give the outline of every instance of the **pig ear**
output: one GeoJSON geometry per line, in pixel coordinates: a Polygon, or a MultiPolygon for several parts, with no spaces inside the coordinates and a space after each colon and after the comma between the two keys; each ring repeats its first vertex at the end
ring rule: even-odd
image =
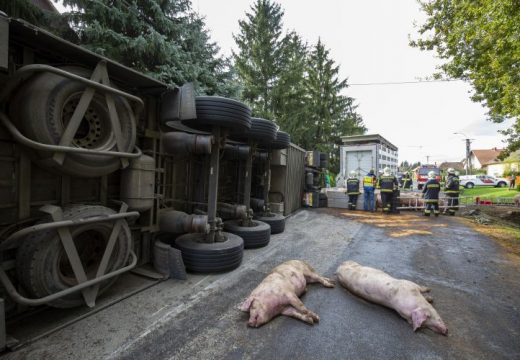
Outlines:
{"type": "Polygon", "coordinates": [[[420,308],[416,308],[416,309],[412,311],[412,319],[413,331],[415,331],[420,328],[427,319],[428,315],[425,310],[424,310],[420,308]]]}
{"type": "Polygon", "coordinates": [[[248,312],[250,308],[253,301],[253,298],[251,297],[249,297],[245,299],[241,305],[239,305],[239,310],[243,311],[244,312],[248,312]]]}

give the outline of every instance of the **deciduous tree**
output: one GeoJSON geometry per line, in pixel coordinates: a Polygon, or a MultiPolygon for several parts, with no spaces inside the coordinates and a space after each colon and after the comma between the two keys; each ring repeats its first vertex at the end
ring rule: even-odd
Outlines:
{"type": "Polygon", "coordinates": [[[449,77],[462,79],[470,82],[474,89],[473,100],[488,107],[490,120],[501,122],[506,118],[516,119],[515,125],[507,131],[509,147],[501,156],[506,156],[513,151],[520,148],[520,1],[516,0],[430,0],[428,1],[419,1],[423,10],[428,16],[427,21],[419,28],[420,38],[410,44],[424,50],[435,50],[440,58],[446,61],[440,68],[441,72],[438,76],[444,74],[449,77]]]}

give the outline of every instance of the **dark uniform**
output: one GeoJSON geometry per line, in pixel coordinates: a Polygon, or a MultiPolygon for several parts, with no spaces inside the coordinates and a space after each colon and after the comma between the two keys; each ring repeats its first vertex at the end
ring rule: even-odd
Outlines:
{"type": "Polygon", "coordinates": [[[360,182],[358,178],[354,178],[350,177],[348,178],[347,179],[347,194],[349,198],[349,209],[351,210],[355,210],[359,194],[360,194],[359,188],[360,182]]]}
{"type": "Polygon", "coordinates": [[[434,215],[437,216],[439,215],[439,201],[440,183],[435,179],[429,179],[424,185],[422,192],[425,200],[425,204],[424,215],[429,216],[433,208],[434,215]]]}
{"type": "Polygon", "coordinates": [[[409,174],[405,174],[403,177],[403,189],[411,189],[412,185],[412,179],[411,179],[409,174]]]}
{"type": "Polygon", "coordinates": [[[445,185],[444,191],[447,197],[448,203],[448,213],[453,216],[458,209],[459,201],[459,194],[460,180],[456,175],[452,174],[448,174],[445,185]]]}
{"type": "Polygon", "coordinates": [[[394,190],[398,188],[399,185],[396,177],[392,175],[382,175],[378,181],[378,186],[381,192],[381,197],[383,209],[383,212],[389,213],[391,209],[394,192],[394,190]]]}

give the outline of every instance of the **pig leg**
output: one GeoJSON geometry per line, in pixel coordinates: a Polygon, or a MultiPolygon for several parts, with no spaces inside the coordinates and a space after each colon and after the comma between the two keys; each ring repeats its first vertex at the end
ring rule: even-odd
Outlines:
{"type": "Polygon", "coordinates": [[[331,279],[321,276],[314,272],[309,272],[311,273],[305,274],[306,281],[309,283],[320,283],[324,286],[329,288],[333,288],[335,285],[335,280],[331,279]]]}
{"type": "Polygon", "coordinates": [[[238,309],[244,312],[249,312],[250,307],[253,300],[253,297],[249,297],[243,301],[243,303],[238,306],[238,309]]]}
{"type": "Polygon", "coordinates": [[[291,305],[297,310],[302,313],[311,317],[315,322],[319,322],[319,316],[315,313],[305,307],[305,306],[299,298],[295,295],[289,298],[290,305],[291,305]]]}
{"type": "Polygon", "coordinates": [[[310,315],[306,315],[300,312],[293,307],[291,306],[287,306],[282,312],[281,314],[284,315],[292,317],[300,320],[312,325],[314,324],[314,320],[313,319],[310,315]]]}

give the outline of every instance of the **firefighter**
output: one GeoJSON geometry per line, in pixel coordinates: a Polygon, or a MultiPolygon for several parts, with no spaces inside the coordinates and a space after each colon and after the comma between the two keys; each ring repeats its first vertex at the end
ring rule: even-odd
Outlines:
{"type": "Polygon", "coordinates": [[[447,211],[449,215],[454,216],[458,208],[459,202],[459,193],[460,181],[453,168],[449,168],[447,171],[448,174],[446,180],[444,189],[444,193],[446,194],[448,202],[448,209],[447,211]]]}
{"type": "Polygon", "coordinates": [[[424,216],[430,216],[432,209],[435,216],[438,217],[439,213],[439,201],[440,183],[436,179],[436,175],[434,171],[430,171],[428,174],[428,180],[425,184],[422,191],[423,197],[425,201],[424,216]]]}
{"type": "Polygon", "coordinates": [[[376,184],[376,177],[372,168],[365,177],[364,175],[363,181],[364,201],[364,210],[374,212],[374,191],[376,184]]]}
{"type": "Polygon", "coordinates": [[[391,209],[394,192],[399,186],[397,179],[391,172],[390,168],[386,167],[383,172],[383,175],[379,178],[378,183],[378,189],[380,187],[382,204],[384,213],[389,213],[391,209]]]}
{"type": "Polygon", "coordinates": [[[359,194],[360,194],[359,188],[360,182],[357,176],[357,175],[356,171],[352,171],[351,170],[350,175],[347,179],[347,194],[349,198],[349,204],[348,206],[350,210],[356,210],[356,206],[359,194]]]}
{"type": "Polygon", "coordinates": [[[411,189],[412,185],[412,180],[409,173],[408,172],[404,174],[403,179],[403,184],[402,188],[407,190],[411,189]]]}

